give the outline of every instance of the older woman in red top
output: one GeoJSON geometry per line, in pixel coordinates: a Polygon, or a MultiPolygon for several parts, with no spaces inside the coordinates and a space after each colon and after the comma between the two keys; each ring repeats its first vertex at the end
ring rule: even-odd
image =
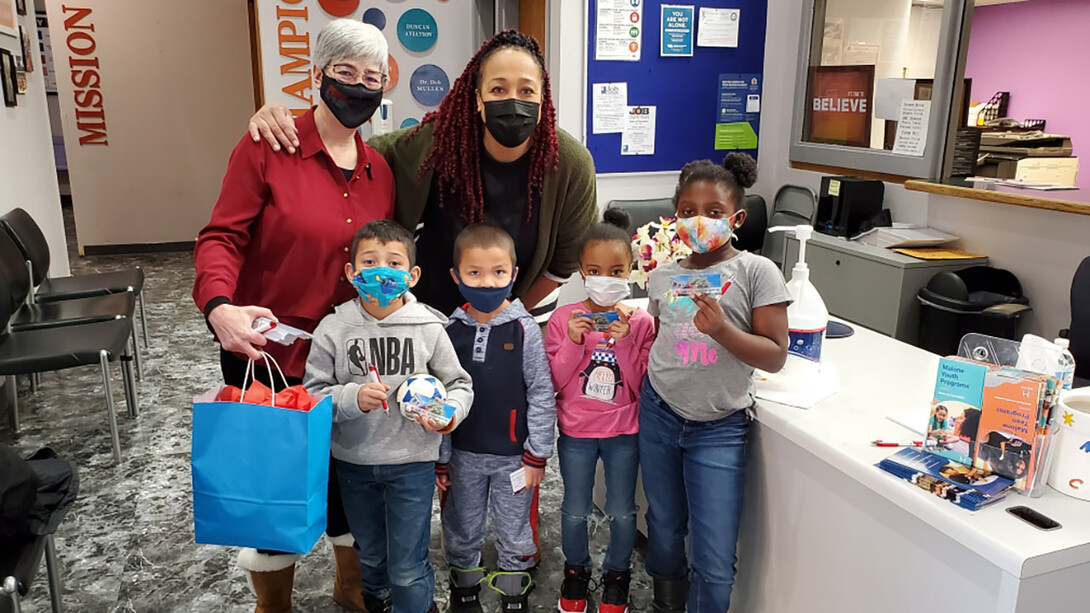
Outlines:
{"type": "MultiPolygon", "coordinates": [[[[358,227],[373,219],[392,217],[396,185],[384,157],[362,141],[357,129],[370,118],[381,102],[387,74],[388,44],[375,27],[348,19],[329,22],[319,33],[313,51],[313,83],[320,96],[318,104],[295,120],[299,138],[298,155],[286,156],[243,136],[231,155],[219,197],[207,226],[199,234],[194,253],[196,272],[193,296],[221,345],[220,361],[225,383],[241,387],[247,358],[258,358],[262,349],[277,359],[287,380],[277,382],[277,387],[301,383],[310,342],[297,341],[289,347],[268,343],[251,325],[261,315],[312,332],[322,317],[357,293],[342,274],[353,235],[358,227]]],[[[260,612],[289,611],[296,555],[243,549],[238,562],[251,574],[260,612]]],[[[333,595],[338,604],[351,611],[363,611],[359,569],[335,477],[330,479],[328,536],[334,545],[338,569],[333,595]]]]}

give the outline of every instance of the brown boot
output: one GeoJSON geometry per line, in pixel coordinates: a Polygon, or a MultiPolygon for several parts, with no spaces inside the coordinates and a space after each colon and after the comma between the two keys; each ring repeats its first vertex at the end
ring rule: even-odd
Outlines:
{"type": "Polygon", "coordinates": [[[239,565],[248,572],[257,601],[255,613],[292,613],[292,605],[291,601],[295,569],[295,563],[301,556],[293,554],[275,555],[258,554],[254,549],[244,548],[239,552],[239,565]]]}
{"type": "Polygon", "coordinates": [[[361,569],[354,546],[333,545],[336,562],[336,574],[332,597],[336,603],[351,613],[365,613],[366,609],[364,603],[361,585],[361,569]]]}

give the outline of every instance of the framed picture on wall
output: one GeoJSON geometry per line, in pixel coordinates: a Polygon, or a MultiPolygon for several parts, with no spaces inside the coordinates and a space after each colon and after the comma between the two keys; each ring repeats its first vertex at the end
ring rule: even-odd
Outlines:
{"type": "Polygon", "coordinates": [[[3,89],[3,94],[5,106],[10,107],[17,106],[17,77],[14,57],[10,52],[5,49],[0,49],[0,79],[2,79],[3,89]]]}
{"type": "Polygon", "coordinates": [[[27,93],[28,85],[28,80],[26,71],[17,71],[17,94],[21,95],[25,95],[27,93]]]}
{"type": "Polygon", "coordinates": [[[29,35],[24,27],[20,24],[19,29],[22,52],[22,58],[23,70],[29,72],[33,72],[34,68],[34,57],[29,35]]]}
{"type": "Polygon", "coordinates": [[[13,37],[18,37],[15,0],[0,0],[0,34],[4,34],[13,37]]]}
{"type": "Polygon", "coordinates": [[[875,65],[853,65],[848,66],[812,66],[810,70],[805,114],[803,140],[807,142],[869,148],[870,142],[875,65]]]}
{"type": "Polygon", "coordinates": [[[27,15],[27,0],[16,0],[16,6],[18,15],[27,15]]]}

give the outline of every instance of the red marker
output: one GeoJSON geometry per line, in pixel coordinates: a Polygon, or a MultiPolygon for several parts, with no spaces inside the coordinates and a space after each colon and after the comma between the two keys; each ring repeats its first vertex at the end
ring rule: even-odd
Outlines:
{"type": "MultiPolygon", "coordinates": [[[[368,365],[369,377],[373,383],[382,384],[376,369],[373,365],[369,363],[368,365]]],[[[389,411],[387,400],[383,399],[382,402],[382,406],[385,413],[388,417],[389,411]]]]}
{"type": "Polygon", "coordinates": [[[871,444],[877,447],[920,447],[924,446],[924,441],[892,441],[874,440],[871,444]]]}

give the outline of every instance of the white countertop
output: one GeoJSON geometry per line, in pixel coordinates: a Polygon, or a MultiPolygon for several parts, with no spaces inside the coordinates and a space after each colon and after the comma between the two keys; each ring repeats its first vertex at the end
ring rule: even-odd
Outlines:
{"type": "MultiPolygon", "coordinates": [[[[872,447],[871,440],[913,438],[916,434],[886,419],[886,415],[916,410],[926,414],[931,402],[939,356],[853,324],[855,335],[845,339],[826,339],[824,358],[834,361],[840,374],[840,392],[808,409],[799,409],[759,399],[757,411],[758,421],[821,459],[853,479],[1014,576],[1020,579],[1090,562],[1090,503],[1066,496],[1046,486],[1044,495],[1038,499],[1011,492],[1003,501],[972,513],[915,487],[877,468],[875,464],[898,450],[872,447]],[[1063,527],[1046,533],[1005,512],[1007,507],[1026,505],[1058,521],[1063,527]]],[[[625,303],[642,306],[647,302],[634,300],[625,303]]]]}

